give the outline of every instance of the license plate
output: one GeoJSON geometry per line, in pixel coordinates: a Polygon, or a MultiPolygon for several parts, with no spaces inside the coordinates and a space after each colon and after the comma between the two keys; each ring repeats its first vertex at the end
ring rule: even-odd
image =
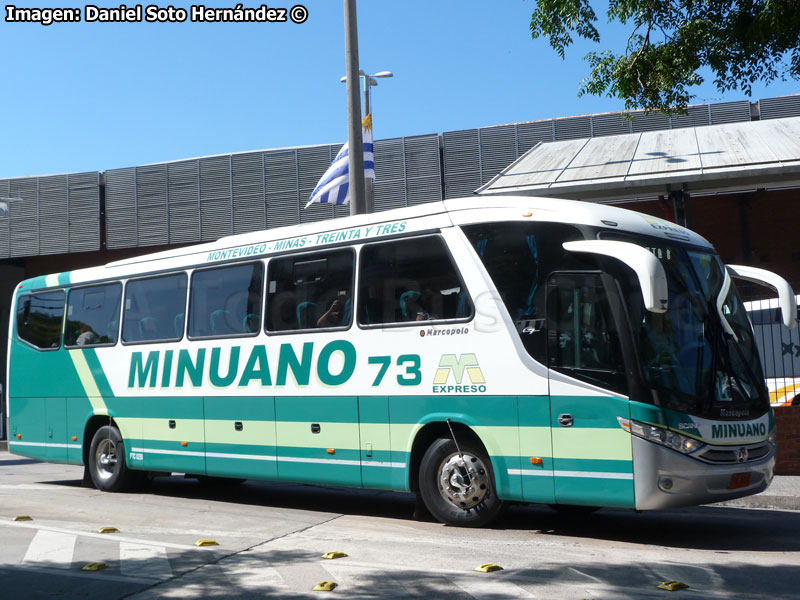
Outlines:
{"type": "Polygon", "coordinates": [[[751,479],[751,473],[743,473],[735,474],[731,476],[729,484],[728,489],[735,489],[747,487],[750,483],[751,479]]]}

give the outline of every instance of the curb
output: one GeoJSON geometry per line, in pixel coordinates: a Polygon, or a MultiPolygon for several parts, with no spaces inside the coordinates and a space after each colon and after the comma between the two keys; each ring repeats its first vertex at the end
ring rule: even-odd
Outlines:
{"type": "Polygon", "coordinates": [[[716,504],[713,506],[736,508],[761,509],[775,509],[800,511],[800,497],[796,496],[772,496],[760,497],[757,495],[744,498],[716,504]]]}

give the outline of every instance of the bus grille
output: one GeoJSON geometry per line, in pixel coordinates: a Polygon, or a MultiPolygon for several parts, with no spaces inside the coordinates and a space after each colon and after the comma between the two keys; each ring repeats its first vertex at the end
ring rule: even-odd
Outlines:
{"type": "Polygon", "coordinates": [[[759,444],[744,446],[725,447],[725,448],[712,446],[694,455],[695,458],[708,463],[717,464],[734,464],[754,462],[762,459],[770,453],[772,446],[770,442],[766,441],[759,444]],[[741,448],[747,449],[747,458],[743,462],[739,458],[739,453],[741,448]]]}

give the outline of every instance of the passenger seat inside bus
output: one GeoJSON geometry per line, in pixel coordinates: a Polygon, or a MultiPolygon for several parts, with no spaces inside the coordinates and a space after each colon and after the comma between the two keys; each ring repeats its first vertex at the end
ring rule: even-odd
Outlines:
{"type": "Polygon", "coordinates": [[[212,335],[220,335],[228,333],[233,333],[227,322],[230,315],[229,311],[223,309],[219,309],[212,312],[210,316],[210,329],[212,335]]]}
{"type": "Polygon", "coordinates": [[[176,314],[173,320],[173,326],[175,334],[175,337],[180,338],[183,336],[184,324],[184,319],[185,315],[182,311],[181,313],[176,314]]]}
{"type": "Polygon", "coordinates": [[[298,304],[296,308],[297,329],[305,329],[313,327],[315,323],[314,319],[316,307],[316,302],[305,301],[298,304]]]}

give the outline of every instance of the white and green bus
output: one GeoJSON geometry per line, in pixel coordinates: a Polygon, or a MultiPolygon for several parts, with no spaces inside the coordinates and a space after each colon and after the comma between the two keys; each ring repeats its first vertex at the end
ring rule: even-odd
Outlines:
{"type": "MultiPolygon", "coordinates": [[[[767,281],[784,299],[793,295],[786,281],[766,271],[723,265],[706,239],[670,223],[615,207],[547,199],[505,197],[458,200],[240,235],[215,242],[27,280],[16,289],[9,328],[8,401],[10,451],[37,459],[85,466],[96,488],[110,492],[132,487],[148,473],[184,473],[208,478],[259,479],[416,492],[437,520],[451,524],[479,526],[489,523],[507,502],[652,509],[716,502],[763,491],[771,482],[775,451],[774,422],[752,332],[731,275],[767,281]]],[[[795,312],[783,312],[793,326],[795,312]]]]}

